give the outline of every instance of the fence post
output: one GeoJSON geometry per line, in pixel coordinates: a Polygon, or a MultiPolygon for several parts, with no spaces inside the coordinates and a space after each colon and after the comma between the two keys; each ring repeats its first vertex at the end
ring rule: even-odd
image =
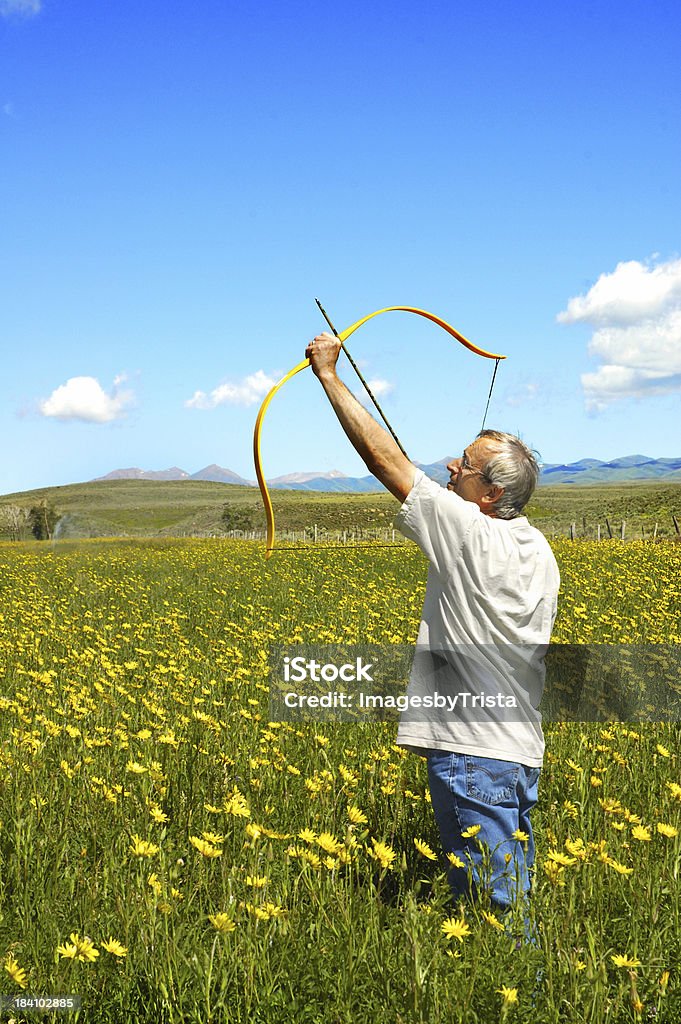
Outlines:
{"type": "Polygon", "coordinates": [[[655,541],[657,534],[658,528],[658,524],[656,521],[655,523],[653,535],[653,541],[655,541]]]}
{"type": "Polygon", "coordinates": [[[679,524],[675,515],[672,515],[672,518],[677,535],[681,534],[681,530],[679,526],[679,524]]]}
{"type": "Polygon", "coordinates": [[[597,541],[600,542],[601,538],[601,527],[600,522],[597,527],[597,541]]]}
{"type": "Polygon", "coordinates": [[[625,537],[625,529],[626,523],[623,519],[621,525],[621,540],[624,541],[625,537]]]}
{"type": "Polygon", "coordinates": [[[612,535],[612,530],[608,519],[606,516],[605,523],[606,521],[606,526],[608,533],[609,538],[612,539],[613,533],[612,535]]]}
{"type": "Polygon", "coordinates": [[[318,538],[318,531],[317,524],[315,524],[314,527],[314,542],[316,545],[318,538]]]}

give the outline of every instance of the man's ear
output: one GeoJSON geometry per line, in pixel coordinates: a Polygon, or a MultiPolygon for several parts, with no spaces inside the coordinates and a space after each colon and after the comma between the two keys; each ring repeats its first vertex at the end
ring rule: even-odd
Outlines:
{"type": "Polygon", "coordinates": [[[494,507],[505,491],[505,488],[497,485],[490,485],[487,489],[485,493],[481,498],[481,503],[482,511],[488,512],[494,507]]]}

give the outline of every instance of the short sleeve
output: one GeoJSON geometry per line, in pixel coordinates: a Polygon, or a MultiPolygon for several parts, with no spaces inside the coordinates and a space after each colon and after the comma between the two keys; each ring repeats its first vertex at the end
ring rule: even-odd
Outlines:
{"type": "Polygon", "coordinates": [[[465,537],[476,518],[482,514],[474,503],[466,501],[427,477],[422,470],[416,469],[413,486],[396,516],[395,525],[404,535],[416,543],[429,560],[439,575],[447,575],[447,567],[459,556],[465,537]]]}

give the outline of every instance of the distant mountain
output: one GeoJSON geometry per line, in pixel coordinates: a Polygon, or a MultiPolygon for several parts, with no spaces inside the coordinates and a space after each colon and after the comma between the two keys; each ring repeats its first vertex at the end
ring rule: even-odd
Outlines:
{"type": "Polygon", "coordinates": [[[654,459],[643,455],[632,455],[605,462],[593,459],[585,459],[573,464],[545,464],[542,469],[539,485],[560,484],[587,484],[633,482],[639,480],[658,480],[668,482],[681,482],[681,458],[654,459]]]}
{"type": "MultiPolygon", "coordinates": [[[[541,470],[539,485],[616,483],[643,480],[656,480],[673,483],[681,483],[681,458],[654,459],[641,455],[632,455],[605,462],[596,459],[586,458],[570,464],[545,464],[541,470]]],[[[294,478],[279,478],[282,482],[271,481],[272,486],[296,490],[359,492],[369,492],[383,489],[374,476],[351,478],[341,474],[315,475],[300,474],[301,482],[283,482],[294,478]]],[[[444,486],[448,482],[450,475],[446,467],[453,457],[449,456],[430,464],[417,464],[427,476],[444,486]]]]}
{"type": "MultiPolygon", "coordinates": [[[[654,480],[681,484],[681,458],[667,458],[655,459],[642,455],[631,455],[605,462],[591,458],[585,458],[570,464],[543,464],[541,471],[539,485],[616,483],[654,480]]],[[[270,488],[303,491],[362,493],[379,491],[383,488],[372,474],[356,479],[334,470],[326,473],[304,472],[293,473],[267,480],[270,488]]],[[[159,471],[144,470],[137,468],[119,469],[97,479],[98,481],[130,479],[147,480],[187,480],[210,481],[243,486],[255,486],[254,482],[245,479],[228,469],[213,464],[191,475],[177,467],[159,471]]],[[[450,479],[446,466],[452,460],[449,456],[430,464],[416,464],[431,478],[443,485],[450,479]]]]}
{"type": "Polygon", "coordinates": [[[294,473],[274,478],[269,483],[274,486],[285,486],[291,484],[302,484],[317,480],[334,480],[349,479],[346,475],[339,471],[333,470],[327,473],[317,472],[299,473],[294,473]]]}
{"type": "Polygon", "coordinates": [[[244,479],[230,470],[212,463],[211,465],[191,475],[190,479],[242,485],[248,486],[252,483],[244,479]]]}
{"type": "Polygon", "coordinates": [[[308,478],[300,482],[286,482],[268,481],[268,486],[273,489],[282,489],[304,491],[314,491],[356,493],[364,493],[382,491],[383,487],[374,476],[359,478],[353,478],[342,475],[329,475],[309,476],[305,474],[299,474],[308,478]]]}
{"type": "Polygon", "coordinates": [[[95,482],[110,480],[135,479],[142,480],[181,480],[189,478],[189,474],[185,471],[177,467],[172,467],[168,469],[159,471],[144,470],[137,468],[117,469],[101,477],[95,478],[95,482]]]}
{"type": "Polygon", "coordinates": [[[193,480],[219,482],[247,486],[254,486],[253,482],[244,479],[229,469],[213,464],[193,474],[188,474],[185,470],[175,467],[160,471],[144,470],[135,467],[115,470],[101,477],[95,478],[94,482],[126,479],[171,481],[180,480],[193,480]]]}

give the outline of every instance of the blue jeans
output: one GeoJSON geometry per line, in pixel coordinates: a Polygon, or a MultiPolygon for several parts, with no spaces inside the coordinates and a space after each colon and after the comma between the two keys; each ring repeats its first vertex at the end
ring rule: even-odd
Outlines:
{"type": "Polygon", "coordinates": [[[491,758],[431,749],[427,754],[429,782],[432,804],[444,852],[456,855],[465,866],[449,868],[449,882],[454,896],[475,899],[481,890],[488,892],[493,905],[504,912],[524,899],[529,891],[534,860],[534,843],[529,814],[537,801],[540,769],[491,758]],[[527,841],[512,839],[512,833],[519,829],[529,837],[527,841]],[[464,838],[462,834],[475,825],[481,826],[475,836],[464,838]]]}

